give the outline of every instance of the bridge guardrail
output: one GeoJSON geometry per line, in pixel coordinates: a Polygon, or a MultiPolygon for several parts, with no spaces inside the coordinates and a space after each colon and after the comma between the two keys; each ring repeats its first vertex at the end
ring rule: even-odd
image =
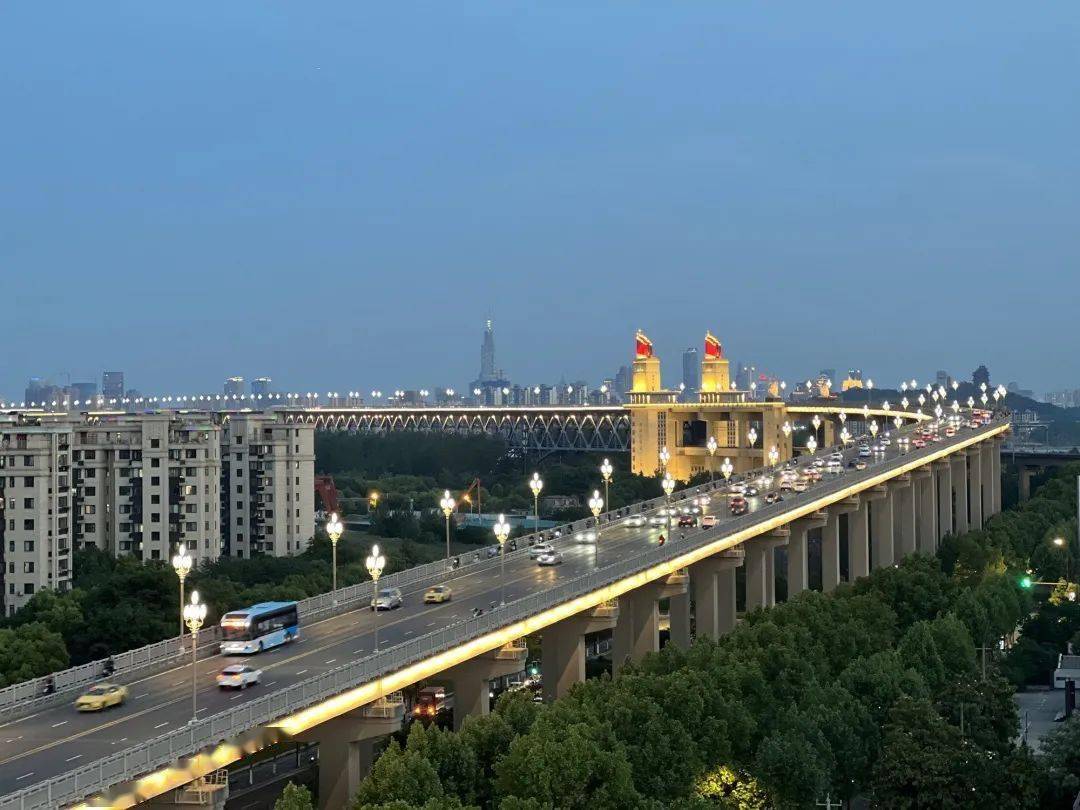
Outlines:
{"type": "Polygon", "coordinates": [[[770,504],[679,541],[652,548],[546,590],[512,602],[478,617],[463,621],[346,664],[227,711],[202,720],[38,784],[0,798],[0,809],[36,810],[76,800],[143,775],[185,756],[251,729],[268,724],[352,688],[597,589],[749,527],[760,520],[784,513],[800,502],[807,503],[848,489],[853,483],[869,480],[894,463],[905,464],[941,449],[933,444],[910,451],[900,459],[877,460],[862,471],[853,471],[822,482],[806,492],[794,495],[782,503],[770,504]]]}

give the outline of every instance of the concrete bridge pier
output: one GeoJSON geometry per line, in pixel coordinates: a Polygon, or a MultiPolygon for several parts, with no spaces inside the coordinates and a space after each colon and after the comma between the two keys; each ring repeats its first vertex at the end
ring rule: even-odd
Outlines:
{"type": "Polygon", "coordinates": [[[788,542],[787,569],[787,599],[792,598],[809,587],[808,556],[808,535],[811,530],[825,527],[828,522],[828,512],[820,511],[794,521],[790,525],[790,534],[788,542]]]}
{"type": "Polygon", "coordinates": [[[628,661],[640,661],[650,652],[657,652],[659,648],[659,616],[658,601],[663,598],[685,596],[689,580],[688,572],[680,571],[663,580],[658,580],[624,594],[618,598],[618,619],[615,626],[612,643],[612,675],[616,676],[628,661]]]}
{"type": "Polygon", "coordinates": [[[916,548],[916,528],[914,486],[910,474],[904,474],[888,482],[893,505],[894,551],[893,563],[913,553],[916,548]]]}
{"type": "Polygon", "coordinates": [[[750,612],[758,608],[773,606],[775,602],[775,549],[787,544],[791,532],[788,528],[784,527],[745,543],[746,555],[746,612],[750,612]]]}
{"type": "Polygon", "coordinates": [[[1019,476],[1019,501],[1026,501],[1030,499],[1031,495],[1031,482],[1033,478],[1040,470],[1035,467],[1020,465],[1018,470],[1019,476]]]}
{"type": "Polygon", "coordinates": [[[1002,506],[1002,483],[1001,460],[1001,450],[1003,442],[999,435],[990,441],[991,448],[991,459],[992,467],[991,472],[992,490],[992,498],[993,514],[997,514],[1001,512],[1002,506]]]}
{"type": "Polygon", "coordinates": [[[527,648],[523,638],[507,645],[453,667],[441,675],[438,680],[448,682],[453,694],[454,731],[460,730],[467,716],[486,716],[490,710],[490,683],[493,679],[514,674],[524,670],[527,657],[527,648]]]}
{"type": "Polygon", "coordinates": [[[977,445],[966,450],[967,458],[969,490],[969,518],[970,528],[973,530],[982,528],[983,520],[982,465],[981,461],[982,449],[977,445]]]}
{"type": "Polygon", "coordinates": [[[994,456],[1000,454],[993,439],[981,443],[981,462],[982,500],[984,521],[988,521],[996,513],[994,493],[995,488],[994,467],[994,456]]]}
{"type": "Polygon", "coordinates": [[[859,507],[848,515],[848,562],[849,582],[868,575],[870,558],[869,551],[869,508],[872,494],[868,493],[861,493],[859,507]]]}
{"type": "Polygon", "coordinates": [[[948,460],[932,462],[933,482],[937,511],[936,531],[934,544],[935,550],[945,536],[953,532],[953,512],[952,499],[953,495],[952,480],[952,466],[948,460]]]}
{"type": "Polygon", "coordinates": [[[746,552],[741,548],[732,548],[692,565],[690,575],[694,598],[695,634],[697,638],[708,637],[717,639],[734,629],[736,622],[736,603],[735,570],[744,563],[746,552]]]}
{"type": "Polygon", "coordinates": [[[691,641],[691,595],[688,589],[688,592],[670,597],[669,602],[669,643],[681,649],[685,650],[689,648],[691,641]]]}
{"type": "Polygon", "coordinates": [[[549,703],[566,694],[574,684],[584,681],[586,668],[585,635],[611,629],[616,626],[619,613],[617,601],[613,600],[545,628],[542,633],[542,694],[545,702],[549,703]]]}
{"type": "MultiPolygon", "coordinates": [[[[851,514],[860,510],[861,499],[856,495],[832,505],[827,510],[828,514],[826,523],[822,531],[821,556],[822,566],[822,591],[826,593],[830,592],[836,588],[840,581],[840,515],[849,514],[849,557],[851,548],[850,533],[851,514]]],[[[851,570],[850,563],[848,570],[850,576],[851,570]]]]}
{"type": "Polygon", "coordinates": [[[872,550],[871,562],[874,569],[893,565],[894,560],[893,511],[893,498],[889,488],[883,485],[872,490],[873,495],[865,496],[872,500],[870,514],[870,538],[872,550]]]}
{"type": "Polygon", "coordinates": [[[396,693],[323,723],[297,735],[296,740],[319,743],[319,807],[325,810],[334,810],[348,806],[362,779],[370,772],[379,740],[401,729],[404,715],[404,702],[400,693],[396,693]]]}
{"type": "Polygon", "coordinates": [[[915,514],[915,544],[918,551],[925,554],[933,554],[936,550],[937,529],[936,524],[937,517],[935,479],[933,471],[930,467],[923,467],[911,472],[915,514]]]}
{"type": "Polygon", "coordinates": [[[960,535],[967,532],[969,525],[967,456],[965,452],[960,452],[949,456],[952,467],[951,474],[952,493],[954,505],[954,533],[960,535]]]}

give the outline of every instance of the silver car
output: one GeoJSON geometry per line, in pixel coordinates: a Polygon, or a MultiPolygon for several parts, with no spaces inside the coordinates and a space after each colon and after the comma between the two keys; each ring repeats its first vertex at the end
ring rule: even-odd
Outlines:
{"type": "Polygon", "coordinates": [[[371,608],[376,611],[381,610],[390,610],[400,608],[403,604],[403,598],[401,590],[394,587],[381,589],[376,597],[371,600],[371,608]]]}
{"type": "Polygon", "coordinates": [[[537,561],[540,566],[553,566],[561,564],[563,561],[562,555],[558,552],[553,550],[550,553],[544,554],[538,557],[537,561]]]}
{"type": "Polygon", "coordinates": [[[554,551],[554,547],[548,543],[539,543],[530,547],[529,552],[530,558],[535,559],[543,555],[551,553],[554,551]]]}

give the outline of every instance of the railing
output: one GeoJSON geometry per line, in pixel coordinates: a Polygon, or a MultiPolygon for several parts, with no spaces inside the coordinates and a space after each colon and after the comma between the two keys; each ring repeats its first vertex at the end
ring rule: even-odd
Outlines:
{"type": "MultiPolygon", "coordinates": [[[[466,620],[352,662],[214,716],[196,722],[90,764],[0,798],[0,807],[24,810],[57,806],[141,776],[185,756],[257,727],[263,726],[341,693],[603,587],[731,535],[805,505],[837,496],[861,482],[868,482],[891,466],[902,467],[939,452],[945,445],[958,444],[1002,425],[1000,420],[974,434],[913,450],[898,459],[876,460],[864,470],[839,475],[789,499],[734,518],[683,540],[670,542],[518,600],[476,618],[466,620]]],[[[683,492],[691,497],[700,487],[683,492]]]]}

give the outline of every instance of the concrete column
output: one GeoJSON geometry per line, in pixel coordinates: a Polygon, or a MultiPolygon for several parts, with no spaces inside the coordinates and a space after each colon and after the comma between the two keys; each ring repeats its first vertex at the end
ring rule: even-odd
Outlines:
{"type": "Polygon", "coordinates": [[[894,563],[915,552],[916,547],[916,539],[915,532],[916,528],[914,494],[914,484],[909,475],[903,475],[890,482],[890,489],[893,493],[894,551],[894,563]]]}
{"type": "Polygon", "coordinates": [[[295,736],[298,741],[319,743],[319,806],[325,810],[334,810],[347,806],[362,780],[371,769],[378,740],[401,729],[405,708],[399,693],[332,719],[295,736]]]}
{"type": "Polygon", "coordinates": [[[766,571],[765,575],[766,597],[765,605],[769,607],[775,606],[776,602],[776,550],[777,546],[773,546],[767,555],[765,561],[766,571]]]}
{"type": "Polygon", "coordinates": [[[995,440],[989,440],[982,443],[981,461],[982,465],[981,477],[982,481],[982,497],[984,521],[988,521],[996,512],[994,504],[994,456],[997,452],[995,440]]]}
{"type": "Polygon", "coordinates": [[[948,456],[952,465],[951,474],[951,479],[954,515],[953,525],[955,534],[961,535],[967,532],[969,524],[968,513],[967,457],[965,451],[948,456]]]}
{"type": "Polygon", "coordinates": [[[860,499],[859,508],[848,515],[848,529],[849,579],[853,581],[858,578],[869,575],[869,534],[868,530],[870,502],[865,496],[860,499]]]}
{"type": "Polygon", "coordinates": [[[641,661],[647,653],[659,651],[659,625],[658,600],[664,583],[652,582],[619,597],[619,614],[613,638],[613,675],[617,675],[628,661],[641,661]]]}
{"type": "Polygon", "coordinates": [[[734,628],[736,620],[735,569],[744,563],[745,553],[742,548],[728,550],[693,565],[689,571],[694,595],[695,638],[710,637],[716,639],[734,628]]]}
{"type": "Polygon", "coordinates": [[[916,514],[916,549],[925,554],[933,554],[936,550],[937,529],[936,524],[937,516],[935,476],[930,466],[912,472],[916,514]]]}
{"type": "Polygon", "coordinates": [[[767,563],[767,558],[772,556],[774,547],[758,539],[754,539],[745,544],[746,576],[746,612],[749,613],[756,609],[767,606],[768,589],[766,585],[767,563]]]}
{"type": "Polygon", "coordinates": [[[585,638],[587,634],[613,629],[616,625],[619,614],[617,604],[606,603],[598,607],[545,628],[542,632],[542,693],[545,702],[551,702],[567,693],[574,684],[584,681],[586,660],[585,638]]]}
{"type": "Polygon", "coordinates": [[[982,477],[981,450],[978,445],[967,450],[968,466],[969,500],[969,516],[970,528],[974,530],[982,527],[983,523],[982,496],[982,477]]]}
{"type": "Polygon", "coordinates": [[[993,450],[992,461],[992,476],[993,510],[994,514],[1000,513],[1002,509],[1002,487],[1001,454],[1002,442],[1000,438],[995,438],[992,443],[993,450]]]}
{"type": "Polygon", "coordinates": [[[953,532],[952,485],[951,464],[947,461],[938,461],[933,464],[935,475],[934,481],[936,502],[938,514],[936,525],[937,530],[935,548],[945,536],[953,532]]]}
{"type": "Polygon", "coordinates": [[[490,683],[492,679],[513,674],[524,670],[527,656],[527,649],[523,640],[485,654],[453,667],[440,675],[438,680],[448,682],[453,694],[454,731],[460,730],[467,716],[485,716],[490,710],[490,683]]]}
{"type": "Polygon", "coordinates": [[[827,512],[818,512],[795,521],[791,524],[788,542],[787,571],[788,599],[809,588],[808,555],[808,534],[810,530],[822,528],[826,525],[828,517],[827,512]]]}
{"type": "Polygon", "coordinates": [[[691,636],[691,600],[689,592],[672,596],[669,600],[669,643],[684,650],[689,649],[691,636]]]}
{"type": "Polygon", "coordinates": [[[894,534],[893,511],[894,497],[891,491],[885,497],[872,503],[871,510],[871,526],[872,564],[875,569],[893,565],[894,559],[894,534]]]}
{"type": "Polygon", "coordinates": [[[828,512],[828,519],[825,526],[822,530],[821,557],[822,563],[822,592],[828,593],[835,589],[840,581],[840,536],[839,532],[841,512],[831,507],[828,512]]]}

